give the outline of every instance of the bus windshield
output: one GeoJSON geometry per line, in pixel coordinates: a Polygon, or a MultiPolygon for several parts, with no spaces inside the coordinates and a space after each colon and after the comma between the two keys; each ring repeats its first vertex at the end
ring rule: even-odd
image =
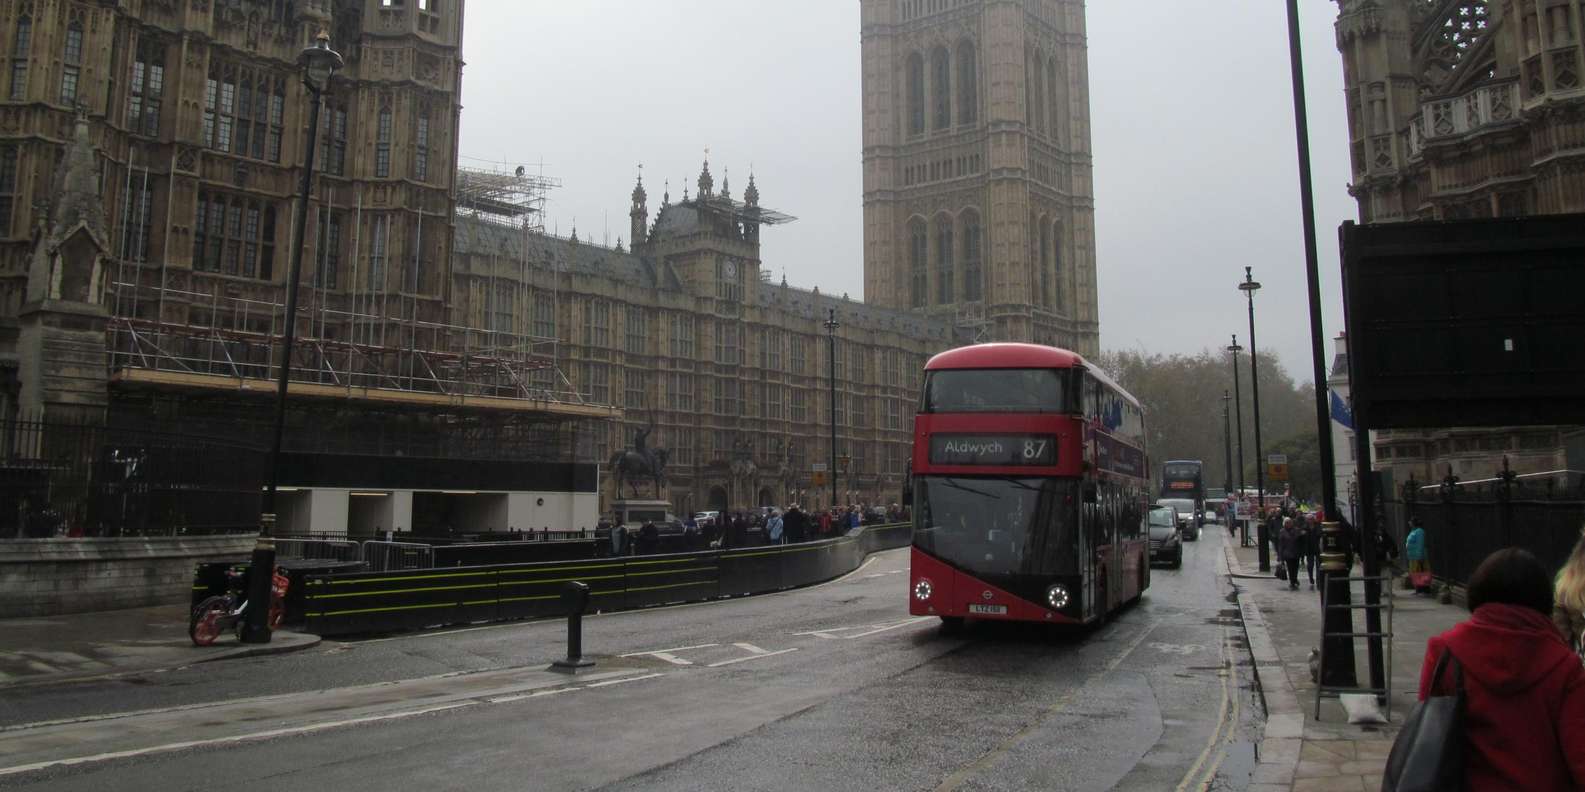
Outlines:
{"type": "Polygon", "coordinates": [[[1174,464],[1169,464],[1165,466],[1164,475],[1166,478],[1174,480],[1192,480],[1196,479],[1200,476],[1201,468],[1199,464],[1179,463],[1174,464]]]}
{"type": "Polygon", "coordinates": [[[923,413],[953,412],[1067,412],[1066,372],[1052,369],[964,369],[960,370],[937,370],[928,372],[924,393],[923,413]]]}
{"type": "Polygon", "coordinates": [[[969,573],[984,578],[1014,575],[1060,575],[1078,573],[1075,495],[1078,482],[1070,479],[1038,478],[925,476],[919,479],[916,488],[915,546],[969,573]]]}

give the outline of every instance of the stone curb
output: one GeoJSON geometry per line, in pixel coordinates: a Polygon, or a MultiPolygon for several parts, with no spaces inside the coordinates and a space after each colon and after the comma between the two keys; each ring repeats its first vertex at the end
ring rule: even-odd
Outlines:
{"type": "MultiPolygon", "coordinates": [[[[1267,716],[1259,746],[1259,762],[1254,769],[1251,790],[1288,789],[1293,783],[1299,760],[1305,720],[1297,695],[1288,679],[1260,608],[1240,590],[1236,594],[1258,688],[1264,703],[1267,716]]],[[[1245,579],[1264,578],[1269,576],[1248,574],[1243,568],[1231,546],[1223,545],[1229,577],[1245,579]]]]}
{"type": "Polygon", "coordinates": [[[180,661],[117,670],[55,675],[43,675],[0,683],[0,691],[76,683],[95,680],[109,680],[134,675],[163,672],[200,664],[235,659],[283,654],[310,649],[322,644],[322,638],[317,635],[292,631],[282,631],[268,644],[240,645],[234,648],[180,661]],[[287,640],[279,640],[286,636],[294,636],[287,640]]]}

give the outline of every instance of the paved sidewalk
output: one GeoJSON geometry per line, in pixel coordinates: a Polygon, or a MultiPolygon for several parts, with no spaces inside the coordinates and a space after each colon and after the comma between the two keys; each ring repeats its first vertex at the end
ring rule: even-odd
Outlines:
{"type": "Polygon", "coordinates": [[[47,617],[0,619],[0,691],[9,686],[49,684],[106,676],[120,676],[150,672],[228,658],[295,651],[319,644],[320,637],[288,630],[277,631],[269,644],[240,644],[232,633],[222,636],[212,647],[194,647],[187,634],[188,613],[185,605],[179,604],[47,617]]]}
{"type": "MultiPolygon", "coordinates": [[[[1325,791],[1374,792],[1380,788],[1382,767],[1402,721],[1417,700],[1418,679],[1427,639],[1467,617],[1465,610],[1394,587],[1390,668],[1392,691],[1389,725],[1350,725],[1337,698],[1322,699],[1320,720],[1315,719],[1315,684],[1310,677],[1309,654],[1320,646],[1321,616],[1319,591],[1311,591],[1301,568],[1301,591],[1289,591],[1288,584],[1258,570],[1256,549],[1225,545],[1229,571],[1240,591],[1239,600],[1269,717],[1250,792],[1316,792],[1325,791]]],[[[1356,639],[1356,670],[1362,685],[1369,682],[1364,639],[1356,639]]],[[[1355,612],[1355,630],[1364,631],[1364,613],[1355,612]]],[[[1362,584],[1355,584],[1354,602],[1364,602],[1362,584]]]]}

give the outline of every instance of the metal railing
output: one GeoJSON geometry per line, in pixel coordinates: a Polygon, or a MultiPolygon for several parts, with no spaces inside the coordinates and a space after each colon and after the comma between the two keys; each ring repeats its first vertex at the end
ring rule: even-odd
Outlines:
{"type": "Polygon", "coordinates": [[[430,545],[405,542],[370,540],[362,543],[360,560],[364,561],[368,571],[379,571],[429,569],[434,567],[434,547],[430,545]]]}
{"type": "Polygon", "coordinates": [[[324,539],[277,538],[273,540],[278,559],[327,560],[353,562],[362,560],[363,550],[359,542],[351,540],[324,539]]]}
{"type": "Polygon", "coordinates": [[[1533,553],[1550,570],[1562,566],[1585,526],[1585,474],[1578,471],[1556,471],[1547,473],[1502,476],[1466,482],[1450,482],[1440,485],[1405,487],[1406,500],[1385,503],[1391,537],[1401,545],[1405,523],[1417,517],[1425,527],[1427,552],[1434,576],[1457,585],[1465,585],[1476,567],[1492,552],[1507,547],[1522,547],[1533,553]]]}
{"type": "Polygon", "coordinates": [[[264,453],[258,448],[201,436],[120,428],[92,422],[22,419],[0,421],[0,537],[33,538],[197,535],[257,531],[264,466],[264,453]]]}

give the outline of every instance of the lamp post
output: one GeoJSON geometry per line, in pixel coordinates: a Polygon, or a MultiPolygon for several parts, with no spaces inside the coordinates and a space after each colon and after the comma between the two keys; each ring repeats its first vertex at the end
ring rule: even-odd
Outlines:
{"type": "Polygon", "coordinates": [[[835,358],[836,331],[840,326],[835,316],[835,308],[830,308],[828,320],[823,324],[828,332],[828,348],[830,411],[830,430],[829,469],[831,492],[831,504],[833,508],[837,506],[836,459],[837,428],[836,423],[836,376],[837,372],[835,358]]]}
{"type": "MultiPolygon", "coordinates": [[[[1342,516],[1335,476],[1335,451],[1333,446],[1321,308],[1320,283],[1299,16],[1298,0],[1288,0],[1286,9],[1304,240],[1305,249],[1315,408],[1324,520],[1335,522],[1342,516]]],[[[1369,579],[1379,574],[1374,538],[1377,530],[1374,513],[1375,487],[1368,455],[1358,457],[1365,470],[1356,474],[1358,502],[1363,525],[1353,533],[1359,538],[1365,577],[1365,612],[1368,662],[1372,688],[1386,690],[1386,683],[1381,640],[1382,628],[1379,606],[1381,592],[1379,582],[1369,579]]],[[[1330,573],[1323,568],[1323,602],[1338,606],[1323,612],[1324,631],[1337,637],[1329,639],[1334,642],[1324,653],[1329,667],[1320,669],[1321,683],[1336,687],[1356,687],[1351,590],[1346,579],[1333,586],[1330,573]]],[[[1359,445],[1368,449],[1368,429],[1363,420],[1358,427],[1359,445]]]]}
{"type": "Polygon", "coordinates": [[[1232,493],[1233,474],[1232,469],[1231,412],[1230,402],[1231,398],[1230,392],[1224,388],[1223,405],[1225,452],[1224,463],[1224,498],[1230,497],[1232,493]]]}
{"type": "Polygon", "coordinates": [[[298,60],[303,69],[303,83],[311,95],[301,186],[294,227],[291,263],[288,277],[284,323],[277,383],[276,410],[272,443],[267,464],[267,481],[261,519],[261,536],[254,550],[250,568],[248,600],[257,604],[247,611],[241,637],[244,642],[263,643],[270,641],[270,632],[267,622],[275,554],[273,544],[268,538],[273,531],[276,518],[276,500],[280,478],[280,461],[292,351],[295,342],[297,299],[300,286],[304,238],[310,199],[322,97],[328,89],[330,78],[344,63],[341,55],[330,48],[328,34],[321,30],[312,44],[300,53],[298,60]]]}
{"type": "MultiPolygon", "coordinates": [[[[1232,343],[1225,349],[1229,352],[1232,361],[1234,384],[1233,388],[1238,452],[1237,481],[1240,500],[1239,515],[1241,519],[1245,517],[1245,508],[1241,500],[1245,490],[1244,467],[1244,449],[1241,410],[1241,387],[1239,379],[1238,356],[1245,348],[1237,343],[1236,334],[1232,334],[1232,343]]],[[[1248,543],[1248,532],[1246,527],[1240,525],[1240,543],[1245,547],[1248,543]]]]}
{"type": "Polygon", "coordinates": [[[1270,550],[1264,512],[1265,499],[1264,484],[1264,471],[1262,465],[1261,433],[1256,345],[1253,300],[1254,293],[1261,288],[1261,284],[1252,278],[1252,267],[1246,266],[1246,279],[1237,287],[1247,295],[1250,334],[1251,342],[1250,346],[1254,431],[1257,483],[1258,517],[1257,530],[1259,570],[1265,572],[1270,570],[1270,550]]]}

